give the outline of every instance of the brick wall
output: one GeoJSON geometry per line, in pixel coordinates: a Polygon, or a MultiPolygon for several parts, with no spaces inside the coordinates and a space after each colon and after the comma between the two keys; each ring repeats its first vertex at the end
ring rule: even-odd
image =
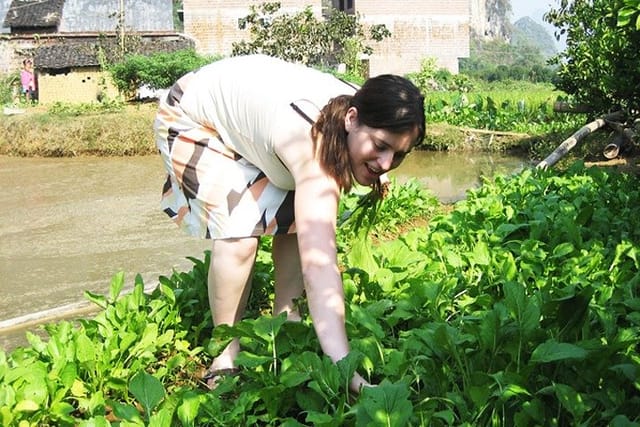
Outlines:
{"type": "Polygon", "coordinates": [[[445,2],[433,0],[408,0],[402,1],[356,0],[356,8],[363,24],[385,24],[392,34],[390,38],[372,44],[374,51],[369,60],[371,75],[390,72],[401,74],[419,70],[422,59],[429,57],[435,57],[438,65],[454,73],[458,73],[458,58],[469,56],[469,34],[470,4],[469,0],[450,0],[445,2]]]}
{"type": "MultiPolygon", "coordinates": [[[[249,38],[249,31],[238,29],[239,20],[247,16],[251,5],[260,5],[266,0],[216,0],[212,1],[202,0],[183,0],[184,18],[184,33],[196,39],[196,49],[199,53],[229,55],[232,50],[232,44],[249,38]]],[[[311,6],[314,12],[319,16],[321,15],[321,0],[280,0],[282,11],[290,14],[300,10],[307,6],[311,6]]]]}
{"type": "MultiPolygon", "coordinates": [[[[421,61],[427,57],[435,57],[439,66],[446,68],[455,73],[458,73],[458,58],[469,56],[469,29],[471,0],[451,0],[447,1],[431,0],[354,0],[356,12],[360,14],[363,25],[385,24],[392,33],[392,37],[380,43],[371,43],[374,51],[369,59],[370,75],[385,73],[395,73],[402,74],[419,70],[421,61]]],[[[247,15],[251,4],[258,5],[264,1],[231,1],[184,0],[184,32],[196,40],[196,48],[200,53],[229,55],[232,50],[232,43],[249,38],[248,31],[242,31],[237,28],[238,20],[247,15]]],[[[320,16],[322,0],[281,0],[283,11],[292,13],[308,5],[320,16]]]]}

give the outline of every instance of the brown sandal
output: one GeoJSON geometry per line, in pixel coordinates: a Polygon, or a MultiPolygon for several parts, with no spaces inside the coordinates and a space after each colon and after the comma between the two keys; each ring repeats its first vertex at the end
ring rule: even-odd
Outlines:
{"type": "Polygon", "coordinates": [[[218,383],[223,377],[230,376],[235,376],[240,373],[240,369],[235,367],[234,368],[210,369],[206,372],[202,379],[208,389],[212,390],[216,388],[218,383]]]}

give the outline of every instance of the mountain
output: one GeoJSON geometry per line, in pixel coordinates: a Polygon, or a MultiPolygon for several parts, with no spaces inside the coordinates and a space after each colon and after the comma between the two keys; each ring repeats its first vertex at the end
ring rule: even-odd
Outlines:
{"type": "Polygon", "coordinates": [[[555,38],[550,34],[544,26],[534,21],[531,17],[526,16],[517,20],[513,25],[511,44],[516,45],[527,45],[537,47],[544,56],[548,57],[552,56],[558,52],[558,49],[555,38]]]}

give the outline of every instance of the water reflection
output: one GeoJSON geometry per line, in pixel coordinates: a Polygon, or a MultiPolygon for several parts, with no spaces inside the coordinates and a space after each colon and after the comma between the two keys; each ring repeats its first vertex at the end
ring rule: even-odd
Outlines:
{"type": "Polygon", "coordinates": [[[502,154],[486,153],[438,152],[422,152],[418,151],[410,154],[397,170],[393,171],[390,175],[397,178],[399,182],[403,182],[410,178],[416,178],[443,203],[452,203],[464,199],[468,189],[475,188],[481,184],[481,177],[493,177],[497,175],[510,175],[533,165],[525,159],[515,156],[502,154]]]}

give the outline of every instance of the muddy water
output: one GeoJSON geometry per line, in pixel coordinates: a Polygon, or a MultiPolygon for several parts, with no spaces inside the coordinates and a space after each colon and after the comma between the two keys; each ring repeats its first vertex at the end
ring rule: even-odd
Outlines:
{"type": "Polygon", "coordinates": [[[443,203],[452,203],[465,198],[467,190],[478,187],[481,183],[481,177],[491,178],[497,175],[508,175],[518,172],[527,167],[532,167],[533,163],[519,157],[509,155],[488,153],[424,152],[412,152],[397,170],[390,172],[401,182],[411,178],[416,178],[443,203]]]}
{"type": "MultiPolygon", "coordinates": [[[[3,184],[0,194],[0,307],[0,323],[6,324],[16,319],[84,301],[83,291],[107,294],[111,278],[119,271],[125,271],[127,287],[132,286],[135,274],[140,273],[147,285],[154,285],[159,275],[169,275],[173,270],[184,271],[190,269],[192,265],[187,256],[201,258],[209,243],[183,235],[158,208],[160,190],[163,178],[159,157],[150,156],[129,158],[27,159],[0,157],[0,179],[3,184]]],[[[466,190],[479,185],[479,176],[509,173],[520,170],[526,165],[519,158],[481,154],[472,155],[416,152],[411,154],[399,169],[392,174],[402,181],[415,176],[445,203],[462,199],[466,190]]],[[[0,331],[0,348],[7,349],[23,342],[24,330],[6,332],[0,331]]]]}
{"type": "Polygon", "coordinates": [[[0,262],[0,321],[83,301],[84,290],[105,294],[108,290],[111,279],[118,271],[126,271],[126,283],[131,287],[136,273],[140,273],[149,285],[162,274],[170,274],[173,269],[184,270],[192,265],[185,256],[200,257],[208,246],[207,242],[189,238],[181,233],[158,208],[162,177],[160,159],[151,156],[134,158],[26,159],[0,157],[0,178],[4,188],[0,195],[0,262]]]}

